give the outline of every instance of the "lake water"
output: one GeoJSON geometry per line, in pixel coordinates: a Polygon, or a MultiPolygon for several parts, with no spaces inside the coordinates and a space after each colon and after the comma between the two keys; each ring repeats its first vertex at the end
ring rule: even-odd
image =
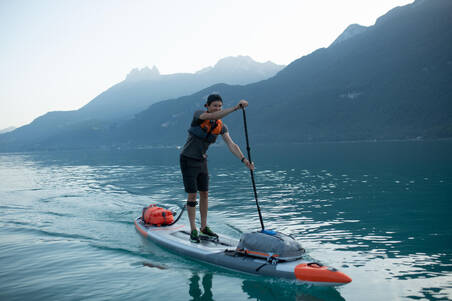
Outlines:
{"type": "MultiPolygon", "coordinates": [[[[310,257],[340,269],[353,279],[353,283],[337,288],[317,288],[264,277],[245,275],[202,264],[165,251],[141,238],[135,230],[133,222],[145,205],[156,202],[173,206],[184,204],[185,198],[178,163],[178,149],[161,149],[53,152],[0,154],[0,300],[302,300],[452,300],[452,141],[402,142],[307,144],[291,146],[252,146],[252,153],[256,166],[256,183],[266,228],[275,229],[293,236],[300,241],[310,257]]],[[[215,230],[238,238],[242,232],[260,229],[249,173],[239,161],[224,147],[212,147],[209,151],[209,168],[211,175],[209,225],[215,230]]],[[[179,223],[188,223],[185,215],[179,223]]]]}

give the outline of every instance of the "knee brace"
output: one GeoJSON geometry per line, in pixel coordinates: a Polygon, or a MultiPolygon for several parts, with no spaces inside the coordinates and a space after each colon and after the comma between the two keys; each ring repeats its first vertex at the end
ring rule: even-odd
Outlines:
{"type": "Polygon", "coordinates": [[[196,201],[187,201],[187,206],[192,207],[197,207],[195,206],[199,203],[196,201]]]}

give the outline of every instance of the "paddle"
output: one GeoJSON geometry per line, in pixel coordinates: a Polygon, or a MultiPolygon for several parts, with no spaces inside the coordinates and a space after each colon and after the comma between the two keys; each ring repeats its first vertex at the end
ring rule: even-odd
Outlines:
{"type": "MultiPolygon", "coordinates": [[[[262,230],[262,232],[265,232],[265,229],[261,212],[258,200],[257,193],[254,176],[254,173],[252,169],[250,169],[251,178],[253,187],[254,195],[258,212],[262,230]]],[[[247,126],[245,109],[241,104],[240,106],[242,109],[243,114],[244,126],[246,141],[247,148],[248,160],[250,162],[252,162],[249,143],[247,126]]]]}

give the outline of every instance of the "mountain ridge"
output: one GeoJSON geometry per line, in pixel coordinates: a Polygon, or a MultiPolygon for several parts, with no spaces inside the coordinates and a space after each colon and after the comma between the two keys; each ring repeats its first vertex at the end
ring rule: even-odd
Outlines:
{"type": "MultiPolygon", "coordinates": [[[[254,143],[290,143],[369,140],[437,139],[452,137],[452,46],[452,1],[437,0],[432,1],[421,1],[391,10],[362,32],[327,48],[321,48],[292,62],[273,77],[246,85],[217,84],[188,95],[157,102],[124,123],[109,127],[84,128],[72,133],[70,137],[54,136],[26,146],[32,149],[50,148],[107,147],[142,147],[164,145],[182,145],[186,138],[186,131],[194,111],[202,108],[206,96],[213,91],[222,94],[225,107],[234,105],[237,100],[244,98],[248,100],[249,132],[254,143]]],[[[231,114],[225,120],[234,135],[241,139],[242,131],[241,114],[231,114]]]]}
{"type": "Polygon", "coordinates": [[[29,124],[16,129],[0,137],[0,149],[10,146],[15,145],[14,149],[18,149],[32,145],[44,146],[45,142],[52,137],[60,137],[66,135],[71,135],[71,131],[77,131],[82,128],[89,129],[94,123],[96,128],[113,128],[146,108],[153,103],[163,100],[189,94],[218,82],[227,82],[244,84],[273,76],[284,67],[270,62],[261,63],[256,62],[249,57],[239,56],[225,58],[228,62],[220,60],[222,68],[213,67],[203,74],[193,73],[180,73],[161,75],[156,66],[151,69],[147,67],[140,69],[136,68],[131,70],[124,80],[118,83],[101,93],[88,103],[77,110],[67,111],[52,111],[38,117],[29,124]],[[226,66],[234,62],[234,66],[243,65],[244,58],[248,63],[249,68],[231,72],[226,66]]]}
{"type": "MultiPolygon", "coordinates": [[[[450,101],[452,97],[452,46],[448,41],[452,40],[451,2],[439,1],[415,3],[393,9],[362,33],[341,43],[320,49],[291,63],[274,77],[242,87],[216,86],[189,96],[154,105],[140,114],[140,120],[154,120],[136,127],[129,125],[134,130],[135,144],[183,143],[187,125],[190,119],[190,113],[184,115],[185,120],[174,120],[168,112],[179,112],[184,117],[183,111],[191,112],[202,107],[202,100],[209,92],[216,91],[224,94],[223,99],[247,99],[250,103],[248,113],[253,122],[249,126],[253,133],[253,139],[261,143],[378,140],[418,139],[422,137],[428,139],[438,139],[452,137],[452,107],[450,101]],[[140,128],[146,128],[150,135],[139,135],[140,128]],[[158,123],[170,125],[162,129],[158,123]],[[273,116],[285,116],[280,119],[273,116]]],[[[230,115],[227,122],[240,125],[240,115],[230,115]]],[[[124,129],[123,137],[132,137],[131,130],[124,129]]],[[[225,106],[234,104],[227,100],[225,106]]]]}

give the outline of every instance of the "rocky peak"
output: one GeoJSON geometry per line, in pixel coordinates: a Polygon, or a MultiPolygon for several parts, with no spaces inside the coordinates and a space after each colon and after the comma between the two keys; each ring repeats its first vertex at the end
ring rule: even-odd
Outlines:
{"type": "Polygon", "coordinates": [[[128,75],[126,77],[126,81],[133,81],[152,80],[158,78],[160,75],[160,73],[156,66],[153,66],[151,70],[148,66],[145,67],[141,69],[137,68],[132,69],[128,75]]]}
{"type": "Polygon", "coordinates": [[[329,46],[332,46],[338,44],[355,36],[362,33],[363,32],[367,29],[367,27],[357,24],[351,24],[346,28],[342,34],[338,36],[334,42],[329,46]]]}

